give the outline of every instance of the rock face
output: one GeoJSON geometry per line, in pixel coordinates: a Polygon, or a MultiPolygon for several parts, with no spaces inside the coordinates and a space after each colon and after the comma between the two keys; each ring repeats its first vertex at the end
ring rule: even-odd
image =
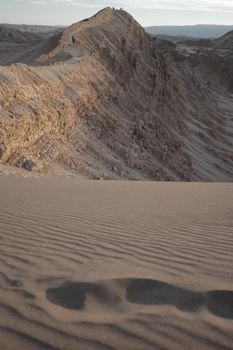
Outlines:
{"type": "Polygon", "coordinates": [[[31,171],[47,171],[56,164],[69,171],[93,178],[112,178],[196,181],[231,181],[233,177],[233,120],[232,116],[233,98],[229,85],[225,80],[217,79],[214,71],[205,69],[199,57],[178,57],[174,54],[160,52],[156,43],[130,15],[125,12],[107,8],[91,18],[73,25],[65,30],[60,36],[50,39],[51,46],[47,45],[28,65],[21,59],[20,64],[0,67],[0,158],[2,163],[24,167],[31,171]]]}

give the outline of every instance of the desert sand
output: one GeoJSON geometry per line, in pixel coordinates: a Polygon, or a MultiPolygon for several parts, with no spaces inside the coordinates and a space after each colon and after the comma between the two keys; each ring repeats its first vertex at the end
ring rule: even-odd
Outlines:
{"type": "Polygon", "coordinates": [[[0,350],[31,349],[120,350],[163,349],[233,349],[233,184],[223,184],[90,181],[73,179],[51,179],[12,177],[0,176],[0,346],[0,350]]]}

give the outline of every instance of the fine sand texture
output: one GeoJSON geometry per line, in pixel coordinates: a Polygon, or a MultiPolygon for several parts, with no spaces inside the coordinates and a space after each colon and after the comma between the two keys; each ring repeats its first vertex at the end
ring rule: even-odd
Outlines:
{"type": "Polygon", "coordinates": [[[0,176],[0,350],[22,349],[26,350],[57,349],[82,350],[140,350],[233,349],[233,184],[127,182],[95,181],[68,179],[6,177],[0,176]]]}

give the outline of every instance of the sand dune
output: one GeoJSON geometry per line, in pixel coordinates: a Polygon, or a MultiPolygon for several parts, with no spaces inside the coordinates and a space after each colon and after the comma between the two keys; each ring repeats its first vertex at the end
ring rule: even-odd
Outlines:
{"type": "Polygon", "coordinates": [[[233,339],[233,216],[233,186],[229,184],[193,184],[117,182],[93,182],[70,179],[28,179],[1,176],[0,181],[0,264],[0,350],[27,349],[150,349],[232,349],[233,339]]]}

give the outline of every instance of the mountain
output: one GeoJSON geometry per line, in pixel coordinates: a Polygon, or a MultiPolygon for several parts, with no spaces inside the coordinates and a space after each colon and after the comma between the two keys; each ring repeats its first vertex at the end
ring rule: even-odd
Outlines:
{"type": "Polygon", "coordinates": [[[161,35],[184,36],[202,38],[215,38],[219,37],[232,30],[233,30],[233,25],[186,25],[184,26],[155,26],[147,27],[146,30],[149,34],[161,35]]]}
{"type": "Polygon", "coordinates": [[[10,65],[13,56],[9,56],[5,66],[0,66],[0,154],[1,164],[20,167],[33,172],[67,171],[90,178],[123,179],[175,180],[188,181],[233,181],[233,125],[232,112],[233,108],[232,89],[229,78],[223,75],[224,63],[215,69],[217,59],[225,61],[225,57],[207,50],[205,54],[196,52],[190,54],[174,49],[174,45],[166,45],[166,52],[127,12],[106,8],[91,18],[74,24],[56,36],[41,42],[35,56],[21,55],[17,64],[10,65]]]}

